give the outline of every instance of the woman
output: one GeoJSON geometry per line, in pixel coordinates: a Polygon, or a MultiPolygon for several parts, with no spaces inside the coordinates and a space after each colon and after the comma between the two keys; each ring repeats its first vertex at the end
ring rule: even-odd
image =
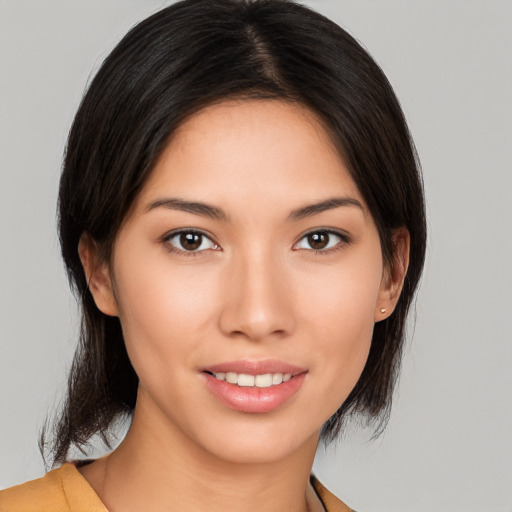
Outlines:
{"type": "Polygon", "coordinates": [[[362,416],[379,431],[384,427],[399,366],[405,320],[421,273],[425,249],[425,223],[422,188],[414,148],[397,100],[381,70],[355,40],[332,22],[304,7],[283,0],[185,0],[160,11],[132,29],[104,62],[83,100],[70,133],[60,185],[59,211],[62,251],[72,285],[81,301],[83,314],[80,343],[70,375],[67,401],[58,422],[51,450],[52,470],[44,478],[0,492],[0,510],[272,510],[351,510],[310,475],[318,440],[335,440],[349,416],[362,416]],[[131,427],[118,448],[98,460],[72,461],[69,448],[83,448],[95,433],[108,438],[116,419],[131,417],[131,427]]]}

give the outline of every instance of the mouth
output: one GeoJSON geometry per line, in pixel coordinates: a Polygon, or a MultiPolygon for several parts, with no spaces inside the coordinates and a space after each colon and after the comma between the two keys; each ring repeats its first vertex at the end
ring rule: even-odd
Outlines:
{"type": "Polygon", "coordinates": [[[273,411],[290,401],[292,397],[298,393],[308,373],[307,369],[277,361],[251,362],[245,361],[223,363],[202,370],[207,388],[225,405],[237,411],[247,413],[265,413],[273,411]]]}

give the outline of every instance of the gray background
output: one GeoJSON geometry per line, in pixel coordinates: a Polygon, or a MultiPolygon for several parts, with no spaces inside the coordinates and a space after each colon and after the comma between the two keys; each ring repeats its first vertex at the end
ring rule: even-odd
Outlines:
{"type": "MultiPolygon", "coordinates": [[[[368,442],[369,432],[354,433],[327,454],[320,448],[315,467],[316,474],[331,490],[362,512],[409,511],[512,511],[512,268],[512,224],[510,154],[512,143],[512,2],[496,0],[362,1],[312,0],[305,2],[335,20],[362,41],[387,74],[402,103],[416,141],[424,169],[430,231],[428,258],[418,303],[414,335],[406,351],[403,372],[391,421],[384,435],[375,442],[368,442]]],[[[60,401],[73,349],[76,330],[76,311],[62,270],[55,228],[55,206],[61,157],[70,123],[87,80],[113,46],[135,22],[166,4],[156,0],[47,0],[43,1],[0,0],[0,489],[44,474],[37,446],[37,434],[48,411],[60,401]]]]}

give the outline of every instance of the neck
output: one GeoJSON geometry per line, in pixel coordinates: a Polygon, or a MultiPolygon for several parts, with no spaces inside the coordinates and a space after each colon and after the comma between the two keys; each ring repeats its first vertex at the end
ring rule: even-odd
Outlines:
{"type": "Polygon", "coordinates": [[[227,510],[250,512],[272,511],[281,512],[323,510],[309,483],[309,478],[318,440],[318,432],[285,459],[253,462],[240,462],[224,460],[204,450],[185,435],[176,429],[163,433],[153,426],[158,423],[143,421],[144,414],[138,414],[136,410],[130,430],[118,448],[108,456],[80,470],[110,512],[150,510],[156,512],[173,510],[203,512],[223,512],[227,510]]]}

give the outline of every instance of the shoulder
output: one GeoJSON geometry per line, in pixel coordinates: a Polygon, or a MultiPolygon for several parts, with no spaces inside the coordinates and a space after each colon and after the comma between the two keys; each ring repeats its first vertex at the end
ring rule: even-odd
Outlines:
{"type": "Polygon", "coordinates": [[[61,467],[48,472],[44,477],[0,491],[0,512],[107,512],[92,489],[73,464],[67,463],[61,467]]]}
{"type": "Polygon", "coordinates": [[[311,475],[310,481],[315,491],[321,500],[325,508],[326,512],[357,512],[349,507],[333,494],[324,487],[314,475],[311,475]]]}
{"type": "Polygon", "coordinates": [[[62,467],[49,472],[44,477],[0,491],[0,512],[6,512],[29,511],[38,509],[42,510],[46,509],[56,511],[54,512],[68,511],[65,495],[61,482],[62,467]]]}

